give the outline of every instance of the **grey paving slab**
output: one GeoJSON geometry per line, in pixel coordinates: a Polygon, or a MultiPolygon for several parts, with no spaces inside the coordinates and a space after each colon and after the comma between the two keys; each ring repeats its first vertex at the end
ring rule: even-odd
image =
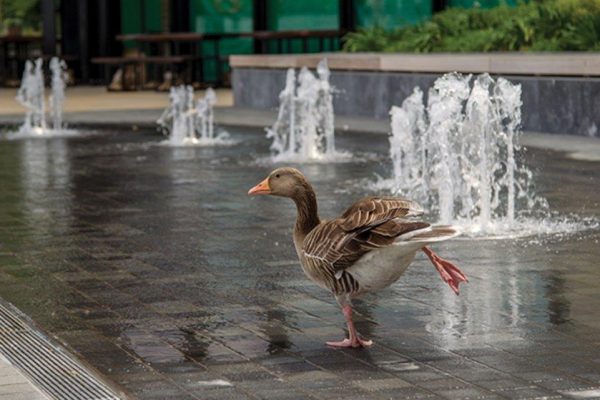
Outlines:
{"type": "Polygon", "coordinates": [[[15,367],[7,361],[4,357],[0,356],[0,399],[7,400],[49,400],[50,398],[42,392],[31,382],[15,367]]]}
{"type": "MultiPolygon", "coordinates": [[[[274,166],[265,160],[269,145],[262,130],[229,127],[239,145],[221,148],[171,148],[155,145],[162,139],[152,131],[106,131],[71,139],[0,142],[0,296],[17,306],[133,399],[301,399],[361,398],[366,399],[593,398],[600,384],[600,327],[597,322],[600,283],[598,230],[563,235],[505,240],[456,240],[435,248],[461,265],[471,279],[458,298],[450,292],[424,258],[418,258],[405,276],[393,287],[357,302],[357,327],[376,343],[372,349],[343,351],[326,348],[324,342],[345,335],[343,318],[332,296],[309,283],[296,263],[290,233],[295,210],[282,199],[248,198],[245,193],[274,166]]],[[[339,136],[338,146],[357,154],[353,163],[300,165],[316,187],[323,217],[335,216],[356,198],[374,193],[363,184],[390,170],[385,135],[362,135],[349,132],[339,136]]],[[[532,148],[525,159],[535,172],[536,187],[558,213],[600,218],[599,162],[570,159],[565,152],[532,148]]],[[[594,147],[581,141],[581,148],[594,147]]]]}

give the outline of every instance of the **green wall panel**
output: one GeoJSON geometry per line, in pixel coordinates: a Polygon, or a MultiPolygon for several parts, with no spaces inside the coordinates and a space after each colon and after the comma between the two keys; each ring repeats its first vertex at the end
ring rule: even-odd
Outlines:
{"type": "MultiPolygon", "coordinates": [[[[253,28],[253,0],[190,0],[190,26],[192,31],[200,33],[229,33],[252,32],[253,28]]],[[[247,54],[253,52],[253,43],[252,39],[246,38],[237,38],[235,39],[224,39],[220,41],[219,51],[222,57],[231,54],[247,54]]],[[[216,69],[215,62],[207,59],[204,63],[205,75],[207,79],[215,79],[216,75],[216,69]]],[[[202,50],[203,56],[208,56],[213,55],[214,51],[213,43],[204,43],[202,50]]]]}
{"type": "Polygon", "coordinates": [[[190,0],[190,23],[193,31],[198,32],[222,33],[225,32],[249,32],[253,30],[253,0],[190,0]]]}
{"type": "Polygon", "coordinates": [[[376,25],[391,29],[404,25],[416,23],[430,18],[432,14],[432,0],[355,0],[356,10],[357,25],[361,27],[368,27],[376,25]]]}
{"type": "Polygon", "coordinates": [[[146,33],[150,33],[161,32],[161,4],[160,0],[121,0],[121,13],[122,17],[121,22],[122,33],[126,34],[131,33],[142,33],[142,20],[141,16],[142,6],[143,4],[144,16],[144,20],[143,20],[146,33]]]}
{"type": "Polygon", "coordinates": [[[335,29],[339,29],[339,1],[335,0],[269,0],[267,13],[268,25],[268,30],[278,31],[308,29],[318,30],[335,29]]]}
{"type": "Polygon", "coordinates": [[[451,7],[462,7],[467,8],[476,7],[489,8],[497,6],[501,4],[506,4],[512,6],[518,5],[518,0],[450,0],[447,4],[451,7]]]}
{"type": "Polygon", "coordinates": [[[163,31],[161,24],[161,19],[162,15],[161,8],[161,0],[144,0],[145,27],[147,32],[152,33],[157,33],[163,31]]]}
{"type": "MultiPolygon", "coordinates": [[[[339,0],[269,0],[267,4],[267,29],[273,31],[302,30],[332,30],[339,29],[339,0]]],[[[303,43],[299,40],[294,40],[289,46],[283,48],[284,52],[295,53],[303,52],[303,43]]],[[[308,52],[314,52],[318,51],[318,39],[310,39],[308,42],[308,52]]],[[[276,43],[271,42],[269,48],[270,52],[276,52],[276,43]]]]}
{"type": "MultiPolygon", "coordinates": [[[[160,0],[121,0],[121,31],[123,34],[144,33],[154,33],[161,32],[161,7],[160,0]],[[143,26],[142,25],[142,4],[144,13],[143,26]]],[[[125,42],[125,46],[129,48],[135,44],[129,42],[125,42]]]]}

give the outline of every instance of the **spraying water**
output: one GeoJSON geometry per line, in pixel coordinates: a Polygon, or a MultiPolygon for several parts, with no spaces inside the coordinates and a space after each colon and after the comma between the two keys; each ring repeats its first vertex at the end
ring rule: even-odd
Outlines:
{"type": "Polygon", "coordinates": [[[70,135],[76,132],[65,129],[63,122],[63,106],[65,99],[66,84],[68,77],[66,72],[67,66],[63,60],[53,57],[50,62],[51,78],[51,92],[49,99],[51,128],[48,125],[46,111],[45,82],[43,67],[43,59],[39,58],[33,62],[26,61],[20,87],[17,93],[16,100],[26,108],[26,112],[24,122],[16,133],[11,135],[10,138],[38,137],[70,135]]]}
{"type": "Polygon", "coordinates": [[[200,134],[200,139],[204,141],[210,141],[215,139],[214,132],[214,105],[216,104],[217,100],[216,94],[212,88],[208,88],[204,98],[198,100],[196,106],[196,129],[200,134]]]}
{"type": "Polygon", "coordinates": [[[531,171],[516,162],[515,154],[519,149],[516,144],[520,134],[521,108],[521,87],[501,78],[494,80],[487,74],[480,75],[472,81],[472,77],[453,73],[445,75],[437,80],[429,91],[426,108],[423,101],[423,94],[418,88],[398,107],[392,107],[390,144],[393,167],[392,187],[395,191],[413,198],[438,211],[440,222],[458,224],[475,233],[497,232],[517,225],[518,214],[517,205],[521,205],[523,210],[547,210],[547,202],[531,192],[531,171]]]}
{"type": "Polygon", "coordinates": [[[278,111],[278,115],[276,120],[272,127],[267,129],[267,138],[272,139],[271,149],[276,155],[291,154],[295,153],[296,140],[295,135],[296,131],[295,122],[296,113],[295,106],[295,97],[296,77],[294,69],[290,68],[287,72],[286,77],[286,83],[284,88],[279,95],[279,99],[280,105],[278,111]]]}
{"type": "Polygon", "coordinates": [[[273,154],[272,161],[277,162],[328,162],[350,159],[350,154],[337,151],[335,147],[334,126],[333,94],[334,90],[329,83],[330,72],[325,58],[324,59],[318,64],[316,77],[308,68],[302,68],[297,77],[293,68],[287,71],[285,87],[279,95],[280,103],[277,119],[271,128],[267,128],[267,138],[272,139],[271,149],[273,154]]]}
{"type": "Polygon", "coordinates": [[[163,112],[157,121],[159,126],[169,138],[163,143],[172,146],[195,146],[228,145],[234,143],[224,131],[215,136],[214,121],[214,106],[217,101],[216,93],[210,88],[206,90],[205,96],[194,102],[194,91],[192,87],[182,85],[175,87],[171,87],[169,95],[169,105],[163,112]]]}
{"type": "Polygon", "coordinates": [[[390,156],[393,162],[393,168],[394,186],[398,189],[406,190],[422,200],[426,194],[423,180],[427,178],[422,174],[425,169],[425,153],[426,149],[425,136],[425,111],[422,92],[417,86],[411,95],[404,100],[401,107],[393,106],[390,112],[392,130],[393,134],[389,137],[390,145],[390,156]]]}
{"type": "Polygon", "coordinates": [[[168,138],[167,143],[174,146],[192,143],[196,140],[192,117],[194,110],[190,105],[193,101],[193,90],[191,86],[184,86],[170,87],[169,98],[169,106],[163,112],[157,121],[157,123],[164,131],[168,138]]]}
{"type": "Polygon", "coordinates": [[[27,109],[23,125],[19,128],[19,133],[23,134],[27,134],[31,133],[41,135],[46,131],[45,106],[45,94],[43,70],[43,60],[39,57],[34,63],[29,60],[26,61],[20,87],[17,93],[16,100],[20,103],[27,109]]]}
{"type": "Polygon", "coordinates": [[[66,83],[68,78],[67,71],[67,65],[65,61],[53,56],[50,62],[51,80],[51,95],[49,99],[50,111],[54,130],[59,130],[63,128],[63,107],[65,99],[65,95],[66,83]]]}
{"type": "Polygon", "coordinates": [[[330,73],[326,58],[317,65],[317,72],[319,79],[317,91],[316,111],[318,118],[317,125],[324,140],[325,144],[325,154],[330,155],[334,155],[336,152],[335,146],[334,125],[333,93],[333,89],[329,83],[330,73]]]}

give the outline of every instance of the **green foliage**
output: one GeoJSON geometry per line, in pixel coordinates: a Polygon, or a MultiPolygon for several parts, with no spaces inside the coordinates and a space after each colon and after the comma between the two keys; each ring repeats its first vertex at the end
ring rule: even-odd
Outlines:
{"type": "Polygon", "coordinates": [[[504,51],[600,51],[600,0],[538,0],[512,7],[504,5],[489,9],[473,8],[451,8],[434,15],[431,20],[415,25],[387,31],[379,27],[372,27],[347,34],[345,38],[344,50],[352,52],[479,52],[504,51]]]}
{"type": "Polygon", "coordinates": [[[0,0],[0,23],[6,27],[13,25],[22,26],[27,31],[39,31],[41,23],[41,7],[40,0],[0,0]]]}

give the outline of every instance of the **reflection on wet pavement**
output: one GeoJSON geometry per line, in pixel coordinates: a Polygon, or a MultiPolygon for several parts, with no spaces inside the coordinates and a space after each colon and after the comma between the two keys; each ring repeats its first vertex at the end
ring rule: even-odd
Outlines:
{"type": "MultiPolygon", "coordinates": [[[[344,335],[343,318],[333,298],[305,279],[296,261],[290,234],[295,211],[289,201],[273,198],[249,198],[245,192],[268,173],[272,167],[254,161],[269,151],[262,132],[232,132],[242,143],[230,148],[172,148],[150,145],[162,139],[152,134],[108,133],[82,138],[0,142],[0,296],[16,305],[133,397],[151,399],[462,398],[598,397],[600,386],[600,304],[599,231],[588,231],[566,237],[527,238],[515,240],[457,240],[436,247],[444,256],[457,261],[471,279],[457,298],[424,258],[419,257],[406,275],[390,289],[357,301],[357,329],[376,343],[368,350],[335,350],[324,347],[324,342],[344,335]]],[[[538,175],[537,185],[555,210],[600,218],[599,163],[575,161],[548,152],[530,151],[527,159],[538,175]]],[[[339,138],[339,147],[359,152],[365,148],[382,156],[346,164],[301,166],[317,190],[322,216],[334,216],[365,192],[359,182],[386,173],[386,137],[345,136],[339,138]]]]}

